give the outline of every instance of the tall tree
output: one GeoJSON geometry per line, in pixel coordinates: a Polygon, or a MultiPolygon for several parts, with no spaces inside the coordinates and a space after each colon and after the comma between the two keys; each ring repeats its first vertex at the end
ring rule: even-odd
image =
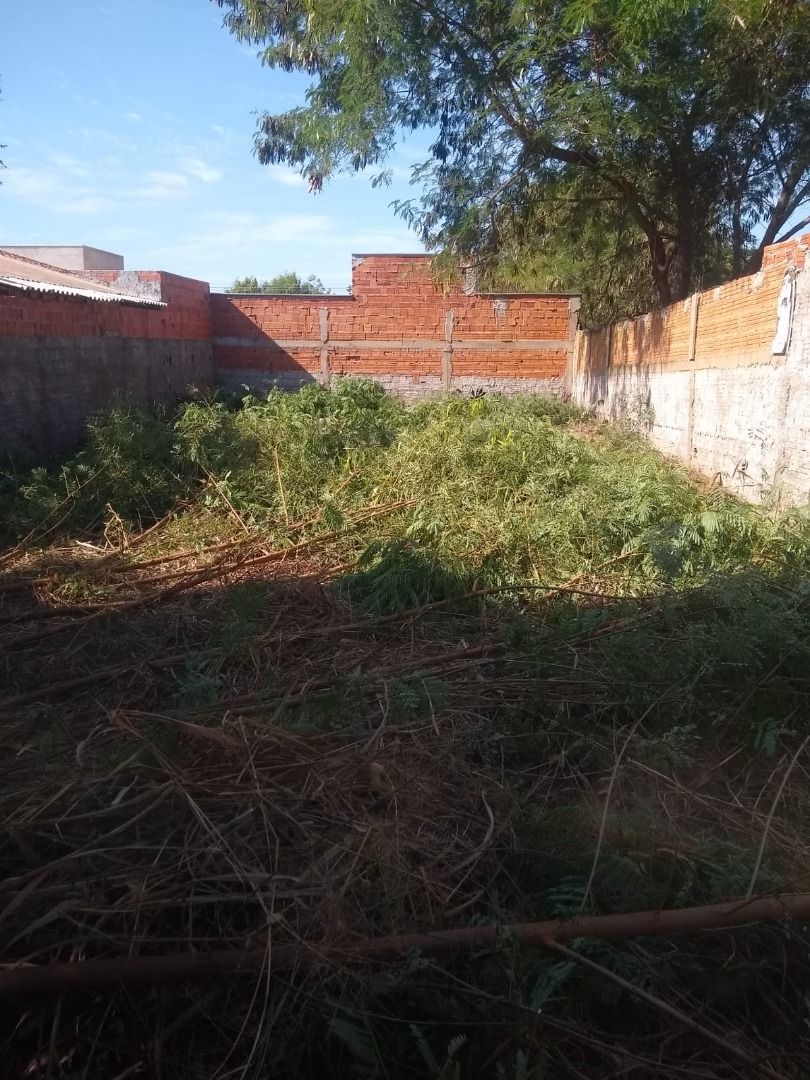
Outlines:
{"type": "Polygon", "coordinates": [[[259,160],[296,165],[316,191],[335,172],[382,166],[377,182],[388,179],[384,165],[402,130],[425,127],[434,135],[429,157],[413,170],[424,191],[422,198],[395,204],[430,246],[478,259],[486,269],[530,251],[560,254],[560,238],[599,237],[596,249],[613,244],[643,255],[651,289],[662,304],[681,297],[721,267],[735,273],[757,268],[765,245],[794,233],[808,221],[794,223],[810,199],[810,6],[804,0],[325,0],[217,0],[226,9],[225,24],[241,39],[262,45],[266,65],[305,72],[313,78],[305,106],[261,116],[255,142],[259,160]]]}
{"type": "Polygon", "coordinates": [[[324,294],[329,293],[320,279],[313,275],[304,279],[294,272],[287,272],[275,276],[271,279],[261,280],[254,276],[248,276],[236,279],[228,291],[243,293],[324,294]]]}

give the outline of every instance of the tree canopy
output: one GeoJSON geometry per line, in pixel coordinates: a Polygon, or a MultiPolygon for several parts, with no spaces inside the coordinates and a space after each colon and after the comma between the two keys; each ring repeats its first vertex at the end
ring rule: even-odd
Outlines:
{"type": "Polygon", "coordinates": [[[314,274],[304,279],[294,272],[284,272],[270,279],[261,280],[254,276],[248,276],[236,279],[230,287],[228,292],[251,293],[318,294],[325,294],[329,291],[314,274]]]}
{"type": "Polygon", "coordinates": [[[497,277],[556,276],[565,286],[613,290],[627,307],[676,300],[701,284],[758,267],[764,246],[799,231],[810,196],[810,5],[801,0],[354,0],[221,0],[227,26],[240,39],[261,45],[265,65],[304,72],[313,78],[304,106],[260,116],[255,148],[261,162],[295,165],[316,191],[335,173],[379,166],[376,182],[387,181],[386,163],[403,130],[427,129],[433,138],[428,157],[413,169],[423,195],[394,205],[430,247],[477,260],[484,271],[497,277]]]}

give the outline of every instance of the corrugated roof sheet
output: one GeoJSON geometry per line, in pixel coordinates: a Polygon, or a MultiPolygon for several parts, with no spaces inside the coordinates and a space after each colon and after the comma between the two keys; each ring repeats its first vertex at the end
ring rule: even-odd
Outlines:
{"type": "Polygon", "coordinates": [[[129,304],[148,307],[166,307],[162,301],[122,292],[102,284],[88,281],[55,267],[0,250],[0,287],[5,286],[15,290],[49,293],[79,297],[87,299],[129,304]]]}

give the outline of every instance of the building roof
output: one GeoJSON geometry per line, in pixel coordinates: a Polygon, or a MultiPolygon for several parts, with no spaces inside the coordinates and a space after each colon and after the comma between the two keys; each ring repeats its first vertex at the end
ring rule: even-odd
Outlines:
{"type": "Polygon", "coordinates": [[[148,307],[165,307],[164,302],[124,292],[16,254],[0,249],[0,291],[6,290],[66,295],[94,300],[148,307]]]}

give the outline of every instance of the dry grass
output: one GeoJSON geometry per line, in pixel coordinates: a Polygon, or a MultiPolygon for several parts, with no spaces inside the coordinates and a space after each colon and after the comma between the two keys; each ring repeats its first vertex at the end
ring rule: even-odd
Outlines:
{"type": "MultiPolygon", "coordinates": [[[[487,647],[458,649],[405,619],[357,632],[348,612],[324,589],[337,567],[300,549],[283,559],[263,549],[262,539],[238,538],[195,553],[165,552],[157,557],[135,542],[128,553],[66,549],[23,553],[6,569],[0,612],[2,660],[22,689],[0,701],[4,755],[2,924],[4,961],[30,963],[244,945],[258,941],[328,943],[395,927],[431,927],[462,919],[490,886],[496,837],[508,825],[510,800],[495,769],[468,761],[462,703],[486,670],[487,647]],[[439,676],[463,688],[456,712],[404,725],[389,692],[439,676]],[[78,603],[65,591],[79,580],[93,596],[78,603]]],[[[113,1075],[100,1003],[74,1013],[65,1007],[54,1041],[67,1076],[71,1056],[93,1075],[113,1075]]],[[[22,1014],[10,1044],[14,1075],[26,1076],[41,1054],[41,1014],[22,1014]]],[[[127,1066],[150,1073],[162,1034],[151,1045],[126,1051],[127,1066]]],[[[190,1074],[205,1076],[224,1043],[220,1032],[211,1034],[211,1061],[190,1074]]]]}
{"type": "MultiPolygon", "coordinates": [[[[591,968],[504,942],[465,958],[345,966],[318,962],[299,971],[272,973],[272,947],[299,944],[316,962],[321,949],[380,935],[570,915],[674,907],[809,888],[807,714],[809,696],[803,650],[809,616],[802,568],[739,570],[674,591],[634,570],[648,552],[622,535],[607,542],[586,518],[565,552],[588,551],[571,572],[518,580],[509,567],[554,562],[554,545],[542,549],[530,474],[510,514],[525,521],[529,557],[493,559],[506,537],[502,508],[487,509],[483,580],[403,543],[428,519],[417,497],[421,461],[401,458],[403,497],[393,479],[373,485],[370,498],[349,500],[333,528],[312,508],[293,521],[289,479],[279,520],[256,523],[228,499],[212,508],[181,506],[147,529],[133,530],[109,511],[102,529],[60,540],[42,527],[2,556],[0,639],[3,790],[0,796],[0,959],[7,965],[267,948],[268,963],[259,974],[9,1002],[2,1026],[5,1076],[62,1080],[292,1076],[479,1078],[713,1078],[804,1075],[808,951],[803,928],[791,925],[659,942],[575,943],[585,958],[695,1019],[695,1030],[628,996],[591,968]],[[731,1064],[705,1031],[731,1039],[743,1054],[731,1064]],[[381,542],[371,560],[361,554],[372,537],[381,542]]],[[[458,509],[448,550],[479,550],[458,509]]],[[[500,433],[484,458],[527,455],[500,433]]],[[[566,479],[568,504],[585,505],[585,493],[566,479]]]]}
{"type": "MultiPolygon", "coordinates": [[[[7,1036],[7,1076],[260,1075],[284,1031],[312,1039],[311,976],[269,978],[272,945],[299,942],[321,948],[377,934],[455,926],[493,913],[493,898],[511,893],[504,914],[533,915],[531,901],[512,874],[515,828],[529,803],[537,812],[569,807],[568,824],[592,850],[643,847],[643,857],[676,882],[678,860],[688,861],[705,836],[745,839],[764,827],[769,809],[761,768],[703,764],[699,783],[634,755],[627,730],[598,724],[586,737],[589,753],[572,755],[564,725],[550,733],[539,756],[524,744],[537,736],[492,721],[507,711],[518,713],[539,691],[570,709],[611,710],[599,669],[599,642],[650,616],[648,602],[565,640],[566,672],[540,682],[524,650],[509,644],[509,619],[494,595],[432,605],[375,619],[353,610],[327,584],[346,567],[329,559],[329,539],[279,555],[258,536],[229,536],[195,552],[166,550],[158,533],[115,550],[66,547],[19,553],[6,569],[0,607],[0,649],[19,689],[0,703],[4,753],[2,927],[5,964],[268,946],[268,967],[258,978],[173,990],[126,990],[21,1009],[7,1036]]],[[[770,825],[770,847],[790,852],[794,870],[803,841],[782,810],[799,798],[802,769],[770,825]]],[[[561,590],[531,591],[522,612],[540,623],[561,590]]],[[[345,974],[327,966],[315,985],[326,1000],[345,991],[345,974]]],[[[565,1021],[549,1019],[559,1055],[569,1054],[565,1021]]],[[[587,604],[604,607],[594,580],[576,585],[587,604]]],[[[586,1076],[600,1058],[593,1045],[585,1055],[586,1076]]],[[[588,1024],[577,1036],[579,1052],[594,1035],[588,1024]]],[[[304,1069],[301,1045],[284,1053],[304,1069]]],[[[631,1043],[618,1057],[632,1061],[631,1043]]]]}

